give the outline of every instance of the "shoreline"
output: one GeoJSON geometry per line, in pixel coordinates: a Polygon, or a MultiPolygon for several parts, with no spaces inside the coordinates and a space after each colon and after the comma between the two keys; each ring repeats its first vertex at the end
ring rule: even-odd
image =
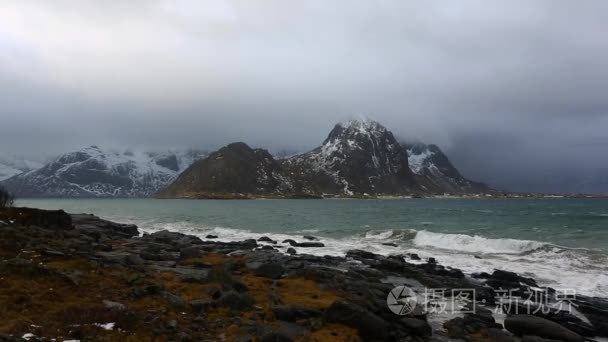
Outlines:
{"type": "MultiPolygon", "coordinates": [[[[415,263],[408,263],[402,255],[383,256],[360,250],[349,250],[345,257],[334,257],[279,253],[268,239],[260,236],[264,244],[252,239],[239,242],[204,241],[194,236],[166,231],[140,235],[137,227],[103,220],[91,215],[68,215],[63,212],[16,208],[0,214],[0,274],[0,300],[6,309],[1,318],[0,334],[11,335],[17,340],[28,333],[40,338],[84,339],[94,335],[100,340],[115,340],[164,338],[172,340],[202,340],[206,339],[257,340],[382,340],[446,341],[456,338],[471,340],[516,340],[522,333],[521,327],[532,324],[559,325],[551,333],[562,332],[561,339],[575,341],[583,334],[587,337],[608,336],[608,300],[583,296],[575,299],[580,309],[574,314],[565,313],[532,317],[511,312],[505,321],[506,331],[501,323],[504,318],[490,313],[496,303],[496,292],[492,288],[509,288],[519,293],[537,288],[535,280],[504,271],[466,276],[460,270],[438,265],[432,258],[415,263]],[[475,289],[476,313],[467,313],[461,310],[447,316],[420,311],[401,316],[389,311],[387,297],[394,287],[405,284],[417,290],[433,288],[475,289]]],[[[321,241],[303,238],[298,241],[275,241],[275,244],[298,246],[300,250],[318,245],[321,241]]]]}

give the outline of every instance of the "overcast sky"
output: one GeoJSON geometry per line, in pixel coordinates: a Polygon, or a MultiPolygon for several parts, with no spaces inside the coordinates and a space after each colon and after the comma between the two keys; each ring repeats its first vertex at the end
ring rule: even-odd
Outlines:
{"type": "Polygon", "coordinates": [[[0,2],[0,143],[1,152],[33,155],[53,154],[90,144],[152,148],[197,147],[211,149],[236,140],[273,149],[305,150],[320,143],[336,121],[363,114],[381,122],[403,139],[436,143],[445,150],[465,175],[497,186],[517,189],[548,190],[608,176],[608,1],[513,1],[368,1],[265,1],[137,0],[125,1],[83,0],[4,0],[0,2]]]}

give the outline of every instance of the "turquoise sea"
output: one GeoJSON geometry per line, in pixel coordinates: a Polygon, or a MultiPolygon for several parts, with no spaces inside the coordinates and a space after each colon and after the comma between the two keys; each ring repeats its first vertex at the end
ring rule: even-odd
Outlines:
{"type": "Polygon", "coordinates": [[[203,238],[209,234],[218,235],[220,241],[240,240],[264,235],[281,240],[287,238],[302,239],[302,235],[314,235],[327,245],[323,248],[302,248],[298,252],[316,254],[343,255],[347,249],[358,248],[382,254],[417,253],[422,257],[435,257],[442,264],[459,268],[466,272],[491,271],[495,268],[511,270],[536,278],[542,285],[576,290],[584,294],[608,297],[608,199],[471,199],[432,199],[336,200],[172,200],[150,199],[45,199],[19,200],[16,205],[65,210],[74,213],[91,213],[114,221],[137,224],[142,231],[151,232],[165,229],[197,235],[203,238]],[[383,245],[392,242],[398,247],[383,245]]]}

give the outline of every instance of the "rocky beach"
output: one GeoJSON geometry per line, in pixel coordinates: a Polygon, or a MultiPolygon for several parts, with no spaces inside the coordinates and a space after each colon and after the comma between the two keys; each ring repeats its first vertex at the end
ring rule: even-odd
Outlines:
{"type": "Polygon", "coordinates": [[[0,213],[0,341],[268,341],[546,341],[551,340],[570,341],[601,340],[608,335],[608,300],[579,295],[567,297],[550,288],[543,292],[533,279],[498,269],[491,273],[465,274],[460,270],[439,265],[433,258],[422,260],[416,254],[383,256],[356,249],[348,251],[344,257],[307,255],[306,247],[323,247],[323,240],[314,236],[303,236],[298,240],[274,241],[266,236],[238,242],[220,242],[210,235],[204,239],[171,231],[141,234],[136,226],[111,222],[89,214],[68,214],[64,212],[24,208],[6,208],[0,213]],[[281,252],[274,247],[281,245],[299,247],[281,252]],[[438,295],[429,300],[429,290],[438,295]],[[403,285],[410,292],[403,297],[403,285]]]}

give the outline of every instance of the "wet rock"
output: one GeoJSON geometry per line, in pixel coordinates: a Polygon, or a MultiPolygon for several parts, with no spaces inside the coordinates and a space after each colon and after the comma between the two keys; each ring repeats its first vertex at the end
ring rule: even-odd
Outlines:
{"type": "Polygon", "coordinates": [[[418,254],[414,253],[408,253],[407,256],[408,256],[413,260],[420,261],[421,259],[418,254]]]}
{"type": "Polygon", "coordinates": [[[304,236],[303,237],[303,238],[310,241],[315,241],[319,239],[313,236],[307,235],[306,235],[304,236]]]}
{"type": "Polygon", "coordinates": [[[407,318],[407,317],[400,320],[401,325],[405,328],[407,332],[413,335],[422,336],[430,336],[432,332],[430,325],[425,320],[414,318],[407,318]]]}
{"type": "Polygon", "coordinates": [[[346,253],[346,257],[348,257],[356,259],[376,259],[377,255],[371,252],[366,251],[362,250],[358,250],[354,249],[356,250],[348,250],[346,253]]]}
{"type": "Polygon", "coordinates": [[[570,342],[582,342],[585,340],[580,335],[556,323],[543,318],[530,315],[514,315],[506,318],[504,324],[505,327],[508,331],[520,336],[527,335],[537,336],[550,339],[553,339],[570,342]]]}
{"type": "Polygon", "coordinates": [[[322,247],[326,246],[322,243],[320,242],[303,242],[299,243],[292,239],[287,239],[282,242],[283,243],[289,243],[291,246],[296,247],[302,247],[306,248],[311,247],[322,247]]]}
{"type": "Polygon", "coordinates": [[[264,236],[260,237],[257,241],[262,242],[266,242],[270,243],[275,244],[278,242],[274,240],[273,240],[270,238],[266,236],[264,236]]]}
{"type": "Polygon", "coordinates": [[[325,322],[330,322],[343,324],[349,326],[358,330],[360,335],[365,339],[374,340],[386,340],[388,337],[388,324],[378,316],[356,304],[346,301],[337,301],[330,306],[325,313],[324,318],[325,322]]]}
{"type": "Polygon", "coordinates": [[[216,239],[219,237],[216,235],[208,234],[210,235],[206,235],[205,238],[208,239],[216,239]]]}
{"type": "Polygon", "coordinates": [[[288,254],[293,255],[297,254],[297,251],[293,248],[291,247],[287,249],[286,252],[288,254]]]}
{"type": "Polygon", "coordinates": [[[382,245],[387,246],[394,247],[398,247],[398,245],[394,243],[382,243],[382,245]]]}
{"type": "Polygon", "coordinates": [[[528,286],[539,287],[534,280],[530,278],[522,277],[517,274],[513,272],[506,271],[500,270],[495,270],[485,283],[495,289],[501,288],[506,289],[520,289],[519,293],[515,293],[516,295],[523,294],[526,290],[526,286],[522,286],[521,284],[524,284],[528,286]]]}

